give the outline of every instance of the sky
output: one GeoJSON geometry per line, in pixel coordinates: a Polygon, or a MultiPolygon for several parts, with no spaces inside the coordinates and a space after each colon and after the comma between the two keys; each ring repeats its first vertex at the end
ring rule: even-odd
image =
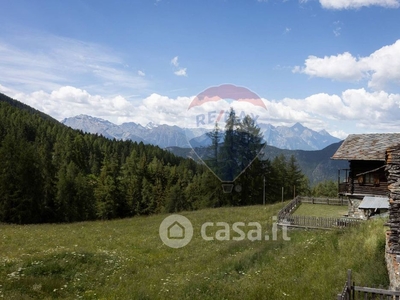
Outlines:
{"type": "Polygon", "coordinates": [[[244,87],[257,94],[265,104],[268,112],[268,121],[275,126],[290,126],[298,122],[316,131],[324,129],[336,137],[343,138],[352,133],[400,132],[400,0],[186,0],[142,0],[122,1],[82,0],[0,0],[0,92],[42,111],[59,120],[81,114],[102,118],[118,124],[125,122],[150,123],[184,126],[185,113],[194,97],[210,87],[228,84],[244,87]]]}

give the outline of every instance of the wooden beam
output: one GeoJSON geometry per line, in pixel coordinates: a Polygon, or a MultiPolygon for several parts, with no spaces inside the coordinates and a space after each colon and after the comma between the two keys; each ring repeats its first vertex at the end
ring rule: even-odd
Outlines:
{"type": "Polygon", "coordinates": [[[355,175],[356,177],[371,173],[375,172],[387,166],[385,165],[382,166],[372,170],[361,173],[355,175]]]}

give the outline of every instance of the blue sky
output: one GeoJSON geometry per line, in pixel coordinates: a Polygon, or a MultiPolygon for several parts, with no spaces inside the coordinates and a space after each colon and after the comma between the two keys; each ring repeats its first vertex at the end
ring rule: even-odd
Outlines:
{"type": "Polygon", "coordinates": [[[227,83],[245,87],[257,93],[265,102],[273,125],[291,125],[297,122],[316,130],[326,129],[332,134],[342,138],[351,133],[400,131],[400,0],[341,0],[259,1],[255,0],[171,1],[162,0],[124,1],[44,1],[0,0],[1,15],[0,24],[0,91],[47,113],[60,120],[80,114],[88,114],[118,123],[132,121],[144,124],[149,122],[181,125],[182,115],[193,97],[209,87],[227,83]]]}

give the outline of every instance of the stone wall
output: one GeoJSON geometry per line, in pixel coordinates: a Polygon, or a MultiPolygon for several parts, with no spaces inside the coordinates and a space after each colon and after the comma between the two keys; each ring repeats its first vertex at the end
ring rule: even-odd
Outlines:
{"type": "Polygon", "coordinates": [[[396,291],[400,290],[400,282],[399,267],[400,265],[397,258],[398,255],[390,253],[389,240],[389,232],[387,232],[386,235],[385,257],[390,283],[390,289],[392,290],[396,290],[396,291]]]}
{"type": "Polygon", "coordinates": [[[362,199],[351,198],[349,201],[349,217],[357,218],[365,220],[367,219],[367,215],[366,217],[364,210],[360,209],[359,210],[359,206],[362,201],[362,199]]]}
{"type": "Polygon", "coordinates": [[[387,149],[386,154],[386,168],[385,170],[387,174],[388,184],[388,188],[390,192],[389,197],[389,219],[388,224],[390,228],[389,241],[389,247],[388,251],[393,254],[397,254],[400,255],[400,147],[396,147],[387,149]]]}
{"type": "Polygon", "coordinates": [[[386,166],[385,170],[387,175],[389,194],[389,219],[387,225],[389,225],[390,230],[386,234],[385,256],[390,283],[390,289],[395,290],[400,290],[400,277],[399,273],[400,251],[400,245],[399,241],[400,233],[400,147],[388,148],[386,154],[386,166]]]}

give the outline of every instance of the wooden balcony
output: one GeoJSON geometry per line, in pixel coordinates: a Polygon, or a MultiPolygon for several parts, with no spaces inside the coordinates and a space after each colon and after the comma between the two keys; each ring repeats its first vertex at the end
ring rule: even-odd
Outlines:
{"type": "Polygon", "coordinates": [[[350,183],[346,182],[343,182],[339,183],[339,195],[342,195],[351,194],[351,187],[350,183]]]}

